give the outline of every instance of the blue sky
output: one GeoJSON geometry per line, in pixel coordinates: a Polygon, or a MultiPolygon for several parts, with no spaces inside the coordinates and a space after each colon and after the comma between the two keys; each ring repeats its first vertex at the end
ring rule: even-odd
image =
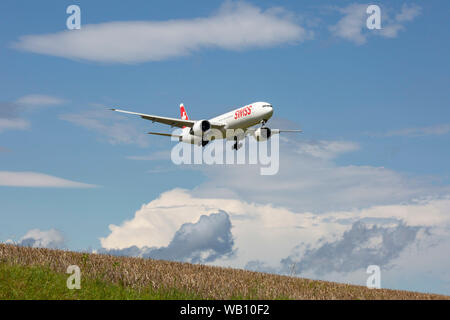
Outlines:
{"type": "MultiPolygon", "coordinates": [[[[414,237],[381,262],[399,266],[387,275],[387,286],[450,294],[450,278],[438,265],[450,266],[450,261],[430,261],[430,265],[418,267],[418,262],[434,242],[446,243],[442,250],[450,248],[448,229],[450,206],[446,207],[449,193],[450,131],[449,13],[450,3],[443,1],[378,1],[382,14],[382,31],[368,30],[365,25],[367,3],[355,1],[224,2],[220,1],[176,2],[121,1],[1,1],[2,25],[0,29],[0,215],[0,240],[20,242],[30,230],[56,230],[64,236],[63,246],[74,250],[166,247],[184,223],[208,223],[198,217],[224,210],[231,218],[234,253],[207,263],[244,267],[251,260],[274,271],[281,271],[279,263],[244,239],[245,228],[233,219],[233,208],[253,211],[240,214],[251,216],[273,207],[272,217],[282,210],[292,212],[296,219],[307,213],[321,218],[322,231],[280,242],[278,248],[292,258],[299,242],[308,243],[320,252],[320,237],[338,245],[352,225],[326,223],[340,216],[369,217],[372,211],[378,219],[390,217],[406,224],[414,237]],[[110,113],[106,108],[118,106],[138,112],[179,117],[178,105],[183,101],[191,119],[207,118],[255,101],[269,101],[276,107],[272,123],[304,129],[304,134],[299,137],[288,136],[281,145],[280,175],[265,178],[242,168],[175,167],[167,155],[174,143],[164,138],[144,135],[150,128],[161,131],[169,129],[140,119],[110,113]],[[161,202],[168,206],[180,191],[198,212],[188,217],[177,216],[175,229],[159,227],[161,235],[143,231],[146,238],[122,238],[109,228],[112,223],[128,235],[126,221],[135,222],[142,205],[152,208],[161,202]],[[66,30],[66,7],[75,3],[81,7],[81,30],[66,30]],[[441,209],[427,221],[414,218],[420,205],[441,209]],[[238,204],[232,208],[203,209],[212,198],[238,204]],[[398,280],[406,263],[418,279],[416,283],[398,280]],[[244,23],[239,27],[221,23],[230,17],[244,23]],[[142,29],[136,22],[153,23],[160,29],[142,29]],[[262,254],[250,257],[244,253],[253,250],[262,254]],[[135,160],[131,157],[142,157],[153,160],[135,160]],[[433,281],[424,281],[429,275],[431,271],[433,281]],[[36,180],[47,186],[36,187],[36,180]]],[[[364,283],[364,269],[357,267],[320,275],[312,267],[301,274],[332,280],[364,283]]],[[[270,234],[270,225],[263,223],[259,235],[270,234]]],[[[393,227],[380,221],[379,228],[393,227]]],[[[368,226],[365,234],[373,236],[368,226]]]]}

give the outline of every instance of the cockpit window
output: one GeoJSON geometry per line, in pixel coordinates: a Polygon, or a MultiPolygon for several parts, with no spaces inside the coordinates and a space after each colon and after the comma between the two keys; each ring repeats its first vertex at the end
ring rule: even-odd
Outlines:
{"type": "Polygon", "coordinates": [[[268,104],[264,105],[262,106],[264,107],[272,107],[272,105],[268,104]]]}

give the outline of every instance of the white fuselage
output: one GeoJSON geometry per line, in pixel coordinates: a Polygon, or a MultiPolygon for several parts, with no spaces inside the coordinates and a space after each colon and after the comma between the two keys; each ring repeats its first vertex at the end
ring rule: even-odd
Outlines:
{"type": "MultiPolygon", "coordinates": [[[[273,114],[273,108],[271,104],[266,102],[256,102],[236,109],[218,116],[209,120],[212,123],[220,123],[224,124],[223,129],[220,130],[222,139],[226,138],[230,139],[234,139],[234,136],[227,134],[227,130],[234,130],[244,132],[248,128],[269,120],[273,114]]],[[[202,137],[197,136],[190,134],[190,128],[184,128],[183,131],[181,141],[188,143],[196,144],[201,143],[202,137]]],[[[207,134],[202,138],[208,141],[221,138],[214,134],[214,138],[207,134]]],[[[243,139],[246,136],[238,135],[239,140],[243,139]]]]}

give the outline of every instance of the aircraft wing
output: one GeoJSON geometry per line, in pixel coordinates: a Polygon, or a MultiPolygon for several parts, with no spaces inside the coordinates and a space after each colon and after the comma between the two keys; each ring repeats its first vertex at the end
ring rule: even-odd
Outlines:
{"type": "MultiPolygon", "coordinates": [[[[172,127],[180,127],[178,128],[188,127],[192,128],[196,122],[195,120],[185,120],[176,118],[166,117],[151,115],[140,113],[117,109],[114,108],[110,110],[112,110],[118,112],[130,114],[137,115],[144,119],[164,124],[169,125],[172,127]]],[[[225,124],[220,123],[216,122],[209,122],[211,123],[211,127],[217,129],[223,128],[225,124]]]]}

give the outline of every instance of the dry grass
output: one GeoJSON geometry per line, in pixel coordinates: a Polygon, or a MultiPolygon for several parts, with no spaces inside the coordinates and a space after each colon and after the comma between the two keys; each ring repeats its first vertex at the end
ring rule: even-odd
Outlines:
{"type": "Polygon", "coordinates": [[[42,266],[59,273],[65,273],[68,265],[77,265],[81,268],[82,276],[94,279],[99,279],[134,289],[173,290],[190,294],[203,299],[450,299],[446,296],[405,291],[383,289],[371,290],[365,287],[313,280],[234,269],[156,260],[74,252],[69,251],[22,247],[12,245],[0,244],[0,263],[24,266],[42,266]]]}

